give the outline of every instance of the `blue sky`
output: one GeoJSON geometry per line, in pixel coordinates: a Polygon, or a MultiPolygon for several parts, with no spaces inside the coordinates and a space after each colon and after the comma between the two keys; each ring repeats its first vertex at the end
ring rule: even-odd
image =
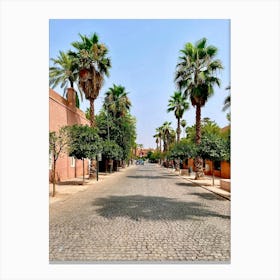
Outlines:
{"type": "MultiPolygon", "coordinates": [[[[217,57],[223,62],[224,70],[217,73],[222,82],[220,88],[215,87],[215,93],[202,109],[202,117],[208,117],[222,127],[227,125],[226,113],[222,111],[223,102],[227,94],[224,88],[230,84],[230,20],[225,19],[213,20],[194,19],[190,20],[127,20],[109,20],[105,19],[95,20],[57,20],[50,20],[50,43],[49,48],[50,58],[57,58],[59,50],[66,51],[72,48],[70,43],[79,40],[78,33],[89,35],[95,32],[99,35],[100,42],[105,43],[109,50],[109,56],[112,62],[112,67],[110,71],[110,77],[105,79],[105,83],[95,103],[96,114],[100,110],[104,97],[104,93],[114,84],[123,85],[129,93],[132,104],[131,112],[137,119],[137,142],[147,147],[155,147],[154,137],[155,129],[162,125],[164,121],[171,121],[174,129],[176,129],[176,120],[173,113],[166,113],[168,100],[176,89],[174,82],[174,74],[179,55],[179,51],[183,48],[185,43],[190,42],[194,43],[203,37],[208,38],[208,44],[214,45],[219,49],[217,57]]],[[[193,125],[195,121],[195,109],[190,105],[191,109],[184,114],[183,118],[187,121],[187,125],[193,125]]],[[[85,100],[81,105],[81,109],[85,110],[89,105],[89,101],[85,100]]],[[[62,95],[63,91],[59,88],[54,89],[62,95]]]]}

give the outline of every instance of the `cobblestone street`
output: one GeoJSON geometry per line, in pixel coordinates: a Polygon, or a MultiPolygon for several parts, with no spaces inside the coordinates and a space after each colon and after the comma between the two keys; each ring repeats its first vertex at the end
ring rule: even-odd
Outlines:
{"type": "Polygon", "coordinates": [[[159,261],[166,262],[170,261],[179,262],[194,261],[213,262],[217,261],[230,262],[230,201],[220,197],[171,173],[155,164],[148,164],[128,167],[124,171],[111,174],[103,181],[91,186],[85,191],[77,193],[67,200],[54,203],[50,205],[49,248],[49,258],[51,263],[63,261],[81,262],[132,261],[159,261]]]}

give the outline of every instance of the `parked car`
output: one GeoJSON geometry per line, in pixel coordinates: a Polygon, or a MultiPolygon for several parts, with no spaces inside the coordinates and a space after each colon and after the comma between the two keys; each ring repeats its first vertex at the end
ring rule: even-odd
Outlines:
{"type": "Polygon", "coordinates": [[[138,159],[136,162],[137,165],[144,165],[144,160],[142,159],[138,159]]]}

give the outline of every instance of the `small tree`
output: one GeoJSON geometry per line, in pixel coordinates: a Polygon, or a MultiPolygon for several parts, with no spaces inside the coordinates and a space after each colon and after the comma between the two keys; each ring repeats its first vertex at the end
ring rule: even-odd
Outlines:
{"type": "Polygon", "coordinates": [[[101,139],[99,136],[95,127],[90,127],[87,125],[74,125],[68,127],[69,137],[69,156],[72,156],[83,161],[83,184],[84,182],[84,159],[87,158],[94,158],[100,151],[101,153],[102,147],[101,139]]]}
{"type": "Polygon", "coordinates": [[[194,143],[191,142],[186,139],[182,139],[180,142],[175,144],[170,151],[170,158],[175,160],[176,164],[176,169],[179,169],[178,165],[178,161],[180,160],[184,160],[188,158],[190,158],[194,156],[194,143]]]}
{"type": "MultiPolygon", "coordinates": [[[[103,148],[103,157],[109,162],[110,168],[110,174],[112,171],[112,166],[113,168],[112,161],[113,160],[117,160],[121,158],[122,156],[122,150],[120,146],[114,141],[112,141],[106,140],[105,142],[104,140],[102,144],[103,148]]],[[[107,164],[106,166],[106,172],[107,170],[107,164]]]]}
{"type": "Polygon", "coordinates": [[[66,152],[69,143],[68,132],[66,127],[62,127],[58,132],[49,132],[49,153],[51,154],[53,163],[52,166],[53,187],[53,192],[52,196],[54,197],[55,196],[56,176],[56,163],[59,157],[61,157],[64,152],[66,152]]]}
{"type": "MultiPolygon", "coordinates": [[[[229,158],[229,146],[226,140],[221,137],[221,136],[213,134],[206,134],[201,138],[201,142],[196,148],[196,156],[199,156],[205,160],[205,159],[212,160],[212,164],[215,161],[228,160],[229,158]]],[[[212,176],[212,180],[214,186],[214,171],[213,169],[212,176]]]]}

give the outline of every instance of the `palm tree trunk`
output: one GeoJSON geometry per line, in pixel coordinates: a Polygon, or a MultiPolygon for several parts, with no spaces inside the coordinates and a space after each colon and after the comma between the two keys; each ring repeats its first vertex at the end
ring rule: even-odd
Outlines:
{"type": "Polygon", "coordinates": [[[181,133],[180,126],[180,118],[178,118],[177,121],[177,143],[181,142],[180,141],[180,131],[181,133]]]}
{"type": "Polygon", "coordinates": [[[200,105],[196,105],[196,144],[200,144],[201,140],[201,107],[200,105]]]}
{"type": "MultiPolygon", "coordinates": [[[[95,126],[95,122],[94,109],[94,99],[92,98],[89,99],[90,103],[90,126],[93,127],[95,126]]],[[[90,162],[89,179],[91,179],[95,178],[96,174],[95,164],[95,160],[93,157],[90,162]]]]}
{"type": "MultiPolygon", "coordinates": [[[[196,145],[199,145],[201,141],[201,107],[200,105],[196,105],[196,145]]],[[[197,156],[194,161],[195,170],[196,174],[195,175],[195,179],[200,179],[200,178],[204,177],[203,166],[203,160],[201,157],[197,156]]]]}
{"type": "Polygon", "coordinates": [[[94,99],[90,98],[92,99],[89,99],[90,103],[90,126],[93,127],[95,126],[95,122],[94,109],[94,99]]]}

